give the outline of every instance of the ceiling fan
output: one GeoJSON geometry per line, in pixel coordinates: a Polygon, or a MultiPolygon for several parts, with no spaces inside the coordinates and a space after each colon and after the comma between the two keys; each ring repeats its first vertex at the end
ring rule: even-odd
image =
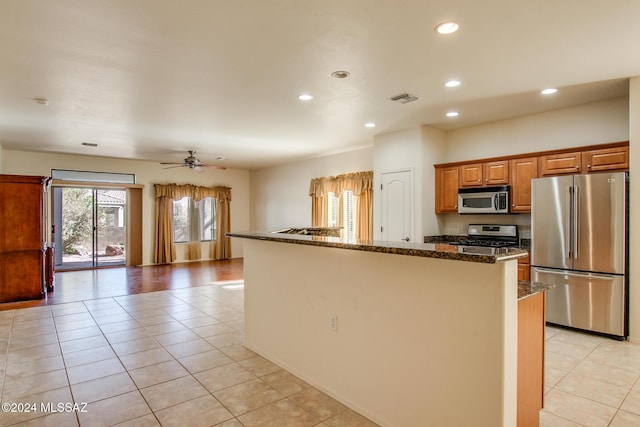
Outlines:
{"type": "Polygon", "coordinates": [[[209,165],[202,163],[199,159],[195,157],[196,152],[192,150],[188,150],[189,156],[183,159],[183,162],[179,163],[171,163],[161,162],[161,165],[173,165],[162,169],[167,169],[181,167],[187,167],[196,171],[197,172],[202,172],[203,168],[210,168],[214,169],[225,170],[225,167],[213,165],[209,165]]]}

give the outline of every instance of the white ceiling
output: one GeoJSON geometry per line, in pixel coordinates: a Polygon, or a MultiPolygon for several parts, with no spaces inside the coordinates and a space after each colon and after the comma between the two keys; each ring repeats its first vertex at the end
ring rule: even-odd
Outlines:
{"type": "Polygon", "coordinates": [[[640,75],[640,0],[341,0],[0,0],[0,142],[4,148],[178,162],[193,148],[202,161],[237,168],[255,168],[372,145],[373,135],[423,124],[445,130],[627,95],[628,77],[640,75]],[[454,19],[462,28],[454,35],[440,36],[433,31],[436,23],[454,19]],[[405,92],[417,95],[419,100],[406,104],[391,103],[389,97],[405,92]],[[457,77],[463,84],[455,89],[443,88],[444,80],[457,77]],[[335,70],[348,70],[352,75],[343,81],[329,76],[335,70]],[[543,98],[538,90],[551,86],[560,88],[557,94],[543,98]],[[304,91],[316,97],[310,102],[299,101],[296,96],[304,91]],[[455,120],[444,117],[449,109],[461,112],[455,120]],[[47,97],[47,106],[32,101],[36,97],[47,97]],[[370,120],[378,125],[371,130],[362,125],[370,120]],[[82,142],[98,143],[96,148],[81,146],[82,142]],[[219,155],[229,160],[215,161],[219,155]]]}

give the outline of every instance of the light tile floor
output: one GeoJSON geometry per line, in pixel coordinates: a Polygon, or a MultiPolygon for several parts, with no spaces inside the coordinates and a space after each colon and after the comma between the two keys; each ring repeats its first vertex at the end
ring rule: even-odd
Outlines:
{"type": "Polygon", "coordinates": [[[0,311],[0,378],[2,386],[1,402],[16,404],[0,411],[0,426],[18,425],[23,426],[218,426],[222,427],[271,426],[371,427],[376,425],[298,378],[242,346],[243,338],[243,281],[228,281],[206,286],[5,311],[0,311]],[[58,409],[58,403],[69,405],[58,409]]]}
{"type": "Polygon", "coordinates": [[[546,327],[545,369],[545,385],[544,408],[541,414],[540,427],[610,426],[615,427],[640,427],[640,344],[616,341],[611,339],[557,328],[546,327]]]}
{"type": "MultiPolygon", "coordinates": [[[[243,289],[241,281],[228,281],[206,286],[14,310],[0,311],[0,379],[2,383],[1,403],[15,403],[22,412],[0,412],[0,426],[108,426],[180,426],[369,427],[375,424],[243,346],[243,289]],[[68,408],[57,408],[58,403],[79,404],[68,408]]],[[[640,345],[554,328],[546,328],[545,408],[541,414],[541,427],[588,426],[640,426],[640,345]]]]}

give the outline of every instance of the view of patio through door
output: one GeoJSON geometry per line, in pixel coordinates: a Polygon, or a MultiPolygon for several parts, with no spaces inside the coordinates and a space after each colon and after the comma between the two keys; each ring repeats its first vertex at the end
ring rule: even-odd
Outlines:
{"type": "Polygon", "coordinates": [[[125,227],[126,193],[125,189],[106,189],[82,187],[53,187],[53,216],[55,251],[55,270],[63,270],[125,265],[126,259],[126,231],[125,227]]]}

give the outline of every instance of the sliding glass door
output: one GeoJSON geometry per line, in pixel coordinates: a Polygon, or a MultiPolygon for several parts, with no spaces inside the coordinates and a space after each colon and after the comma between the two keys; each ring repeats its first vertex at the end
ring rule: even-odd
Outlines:
{"type": "Polygon", "coordinates": [[[126,205],[126,191],[117,189],[106,189],[83,187],[53,187],[53,218],[55,249],[55,270],[63,270],[125,265],[126,259],[125,245],[126,237],[125,219],[126,205]]]}

